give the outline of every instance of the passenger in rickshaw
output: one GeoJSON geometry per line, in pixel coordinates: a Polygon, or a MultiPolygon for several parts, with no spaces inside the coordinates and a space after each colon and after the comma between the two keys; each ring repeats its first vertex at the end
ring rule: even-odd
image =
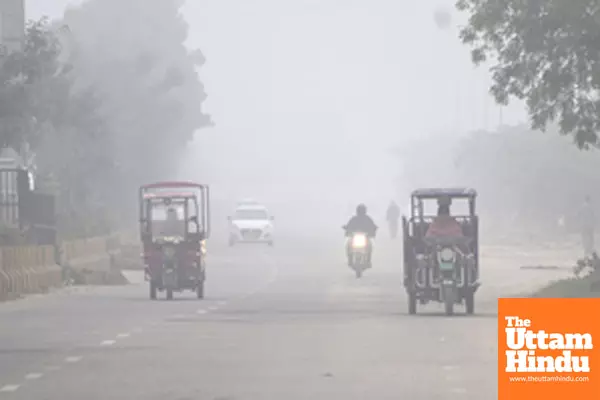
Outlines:
{"type": "Polygon", "coordinates": [[[441,236],[448,237],[464,237],[462,227],[450,214],[450,208],[451,200],[446,198],[441,198],[438,202],[438,211],[436,216],[426,232],[426,237],[437,237],[441,236]]]}
{"type": "Polygon", "coordinates": [[[177,211],[174,207],[169,207],[167,211],[166,221],[164,227],[164,234],[171,236],[180,236],[183,234],[182,223],[179,218],[177,211]]]}

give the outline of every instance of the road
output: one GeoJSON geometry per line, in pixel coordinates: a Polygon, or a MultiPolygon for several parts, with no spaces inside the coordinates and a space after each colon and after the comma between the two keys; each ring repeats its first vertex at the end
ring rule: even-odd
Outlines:
{"type": "Polygon", "coordinates": [[[527,257],[513,249],[483,248],[483,286],[477,296],[477,315],[444,317],[440,305],[427,305],[418,316],[409,316],[402,284],[399,245],[383,238],[377,243],[375,265],[360,281],[344,266],[342,243],[283,238],[274,246],[212,247],[206,300],[196,300],[191,292],[171,301],[148,301],[146,283],[117,287],[79,287],[0,305],[0,399],[30,400],[37,399],[251,400],[420,399],[496,399],[496,297],[528,291],[541,282],[564,275],[565,271],[519,271],[519,258],[527,257]]]}

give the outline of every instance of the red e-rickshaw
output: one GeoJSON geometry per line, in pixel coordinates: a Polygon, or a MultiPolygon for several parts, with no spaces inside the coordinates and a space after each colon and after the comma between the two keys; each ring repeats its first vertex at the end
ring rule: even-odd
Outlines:
{"type": "Polygon", "coordinates": [[[140,221],[140,235],[143,247],[143,254],[146,276],[150,284],[150,298],[155,300],[158,292],[165,292],[168,300],[173,299],[173,293],[188,290],[195,291],[199,299],[204,298],[204,285],[206,277],[205,257],[206,253],[206,241],[210,234],[209,201],[209,187],[205,185],[189,182],[159,182],[141,186],[139,191],[140,221]]]}

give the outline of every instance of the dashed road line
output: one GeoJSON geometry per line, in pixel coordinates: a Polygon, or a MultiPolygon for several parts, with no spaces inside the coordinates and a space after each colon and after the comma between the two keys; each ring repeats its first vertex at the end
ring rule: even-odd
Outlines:
{"type": "Polygon", "coordinates": [[[103,346],[108,346],[112,345],[116,343],[116,340],[105,340],[100,343],[103,346]]]}
{"type": "Polygon", "coordinates": [[[451,371],[460,369],[460,367],[456,365],[447,365],[442,367],[446,371],[451,371]]]}
{"type": "Polygon", "coordinates": [[[207,310],[209,310],[213,311],[218,309],[218,307],[216,306],[211,306],[207,308],[209,309],[207,310]]]}
{"type": "Polygon", "coordinates": [[[1,387],[0,388],[0,392],[13,392],[17,391],[20,387],[22,385],[6,385],[1,387]]]}
{"type": "Polygon", "coordinates": [[[44,376],[43,375],[42,373],[30,373],[31,374],[27,374],[25,377],[26,380],[35,380],[40,378],[44,376]]]}
{"type": "MultiPolygon", "coordinates": [[[[76,363],[80,361],[84,357],[80,356],[72,356],[65,358],[65,362],[70,363],[76,363]]],[[[58,366],[57,369],[59,368],[58,366]]]]}
{"type": "Polygon", "coordinates": [[[225,306],[227,303],[227,301],[219,301],[218,304],[220,306],[225,306]]]}
{"type": "Polygon", "coordinates": [[[61,369],[61,367],[60,366],[52,365],[51,366],[47,366],[45,369],[48,371],[57,371],[61,369]]]}
{"type": "Polygon", "coordinates": [[[203,309],[200,309],[196,311],[196,313],[202,315],[202,314],[206,314],[207,312],[207,311],[203,309]]]}
{"type": "Polygon", "coordinates": [[[130,337],[130,333],[119,333],[117,336],[117,338],[126,338],[130,337]]]}

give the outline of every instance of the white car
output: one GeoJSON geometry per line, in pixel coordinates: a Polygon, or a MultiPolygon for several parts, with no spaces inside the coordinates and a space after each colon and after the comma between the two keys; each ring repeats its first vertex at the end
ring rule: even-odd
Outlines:
{"type": "Polygon", "coordinates": [[[265,207],[260,205],[245,205],[237,207],[233,215],[229,218],[229,245],[232,246],[238,243],[266,243],[271,246],[273,245],[273,218],[265,207]]]}

